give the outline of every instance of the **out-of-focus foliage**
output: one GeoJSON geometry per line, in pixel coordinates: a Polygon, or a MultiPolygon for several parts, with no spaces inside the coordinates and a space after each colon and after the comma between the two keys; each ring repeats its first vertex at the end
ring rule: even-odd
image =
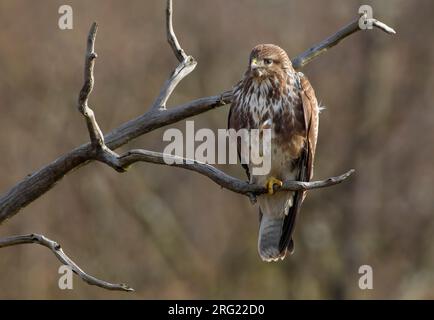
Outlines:
{"type": "MultiPolygon", "coordinates": [[[[295,254],[281,263],[266,264],[259,259],[256,248],[258,224],[257,208],[251,206],[247,198],[222,189],[204,177],[181,169],[139,163],[122,176],[101,164],[91,164],[70,174],[53,189],[0,227],[0,236],[34,232],[42,233],[60,242],[67,252],[89,273],[107,280],[127,282],[137,290],[134,294],[116,293],[89,286],[74,277],[74,291],[60,291],[57,286],[59,263],[47,249],[36,246],[19,246],[0,250],[0,298],[430,298],[434,298],[434,113],[432,93],[434,86],[434,43],[432,39],[434,2],[428,1],[367,1],[374,9],[374,15],[397,29],[398,35],[391,37],[379,31],[358,32],[304,68],[326,110],[321,115],[315,177],[322,178],[355,168],[357,174],[341,185],[308,193],[295,235],[295,254]],[[358,267],[364,264],[372,265],[374,272],[374,290],[361,291],[358,286],[358,267]]],[[[98,21],[96,85],[90,101],[105,132],[146,111],[176,62],[165,38],[165,1],[69,1],[74,11],[74,30],[62,31],[57,28],[58,10],[63,1],[0,0],[0,190],[1,194],[25,176],[88,139],[85,123],[76,109],[76,99],[82,84],[85,38],[92,21],[98,21]]],[[[175,0],[174,25],[182,46],[199,61],[197,68],[177,89],[168,105],[173,105],[220,92],[231,87],[244,73],[250,49],[258,43],[276,43],[294,56],[338,29],[357,15],[360,1],[251,1],[175,0]]],[[[225,128],[228,106],[194,118],[196,127],[225,128]]],[[[128,146],[162,151],[164,146],[161,129],[136,140],[128,146]]],[[[244,177],[242,168],[225,165],[224,170],[239,177],[244,177]]],[[[184,128],[182,121],[174,127],[184,128]]]]}

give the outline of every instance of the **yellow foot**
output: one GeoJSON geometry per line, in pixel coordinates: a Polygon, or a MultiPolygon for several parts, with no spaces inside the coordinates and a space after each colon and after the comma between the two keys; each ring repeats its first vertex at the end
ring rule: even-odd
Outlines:
{"type": "Polygon", "coordinates": [[[277,185],[281,187],[283,184],[283,182],[274,177],[271,177],[267,179],[266,185],[268,192],[269,195],[273,195],[274,193],[274,185],[277,185]]]}

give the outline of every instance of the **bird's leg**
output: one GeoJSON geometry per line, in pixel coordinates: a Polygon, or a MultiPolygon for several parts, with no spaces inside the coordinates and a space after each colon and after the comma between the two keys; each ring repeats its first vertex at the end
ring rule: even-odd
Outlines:
{"type": "Polygon", "coordinates": [[[266,186],[269,195],[273,195],[274,193],[274,185],[278,185],[278,186],[282,187],[283,183],[282,181],[272,176],[268,178],[267,177],[266,186]]]}

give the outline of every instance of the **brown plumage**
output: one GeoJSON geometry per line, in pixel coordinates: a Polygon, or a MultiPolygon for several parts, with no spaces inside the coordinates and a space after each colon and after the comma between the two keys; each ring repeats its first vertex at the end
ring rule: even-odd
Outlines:
{"type": "MultiPolygon", "coordinates": [[[[271,128],[271,170],[269,174],[263,175],[250,175],[253,163],[243,164],[250,182],[267,185],[285,180],[291,180],[309,181],[313,174],[313,163],[318,131],[318,105],[313,88],[303,74],[295,71],[286,52],[278,46],[270,44],[261,44],[252,49],[249,60],[249,65],[244,77],[234,89],[234,98],[229,115],[228,127],[237,130],[244,129],[261,129],[266,125],[271,128]]],[[[274,261],[284,258],[287,251],[292,252],[293,246],[292,237],[297,216],[306,192],[290,192],[284,191],[273,194],[262,195],[258,197],[260,216],[260,225],[258,247],[261,258],[266,261],[274,261]]],[[[238,149],[240,153],[240,146],[239,142],[238,149]]]]}

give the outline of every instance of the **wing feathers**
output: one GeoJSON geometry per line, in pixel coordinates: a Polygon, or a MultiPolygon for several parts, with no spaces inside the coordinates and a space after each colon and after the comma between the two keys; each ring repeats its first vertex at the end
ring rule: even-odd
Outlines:
{"type": "MultiPolygon", "coordinates": [[[[313,162],[315,153],[318,128],[318,106],[314,91],[309,81],[303,74],[299,73],[300,79],[301,89],[300,93],[305,123],[305,133],[306,141],[305,150],[302,152],[300,164],[300,173],[298,179],[300,181],[309,181],[313,175],[313,162]]],[[[292,235],[295,227],[296,219],[306,194],[306,191],[299,191],[295,193],[293,205],[289,210],[288,214],[285,218],[282,235],[279,246],[281,251],[285,250],[289,245],[293,246],[292,235]]],[[[291,254],[294,247],[287,251],[291,254]]]]}
{"type": "Polygon", "coordinates": [[[301,95],[304,114],[306,131],[307,145],[308,156],[307,169],[306,167],[308,181],[312,178],[313,174],[313,164],[316,148],[317,139],[318,131],[318,105],[315,93],[310,83],[306,77],[302,73],[300,76],[301,90],[300,95],[301,95]]]}

